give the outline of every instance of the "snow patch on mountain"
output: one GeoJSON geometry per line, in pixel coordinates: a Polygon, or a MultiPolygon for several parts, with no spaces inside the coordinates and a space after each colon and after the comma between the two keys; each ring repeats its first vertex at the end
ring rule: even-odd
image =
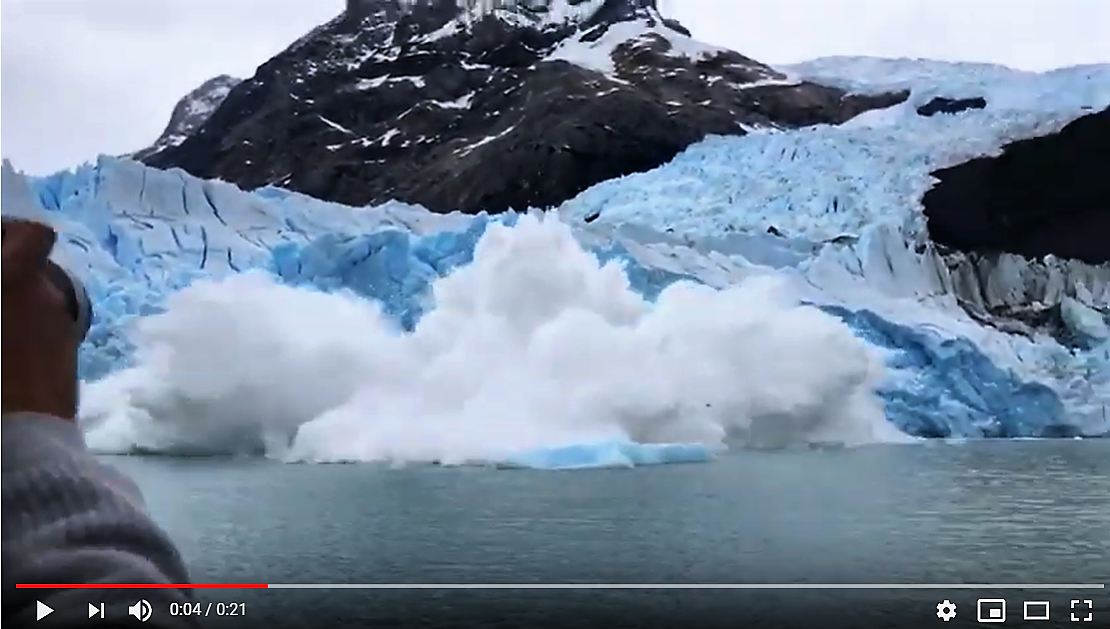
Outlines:
{"type": "MultiPolygon", "coordinates": [[[[539,29],[584,24],[593,19],[608,4],[616,4],[609,0],[456,0],[460,15],[443,29],[456,30],[468,27],[487,17],[493,17],[504,21],[515,26],[526,26],[539,29]]],[[[640,0],[626,0],[629,9],[645,15],[660,17],[652,2],[644,2],[640,0]]],[[[409,8],[426,0],[402,0],[409,8]]]]}
{"type": "Polygon", "coordinates": [[[616,48],[623,45],[633,49],[640,45],[647,45],[658,39],[665,41],[670,55],[686,57],[695,62],[731,52],[725,49],[701,42],[675,30],[658,21],[636,20],[621,22],[608,26],[599,37],[592,31],[583,32],[562,42],[545,59],[549,61],[562,60],[615,78],[617,71],[613,57],[616,48]]]}

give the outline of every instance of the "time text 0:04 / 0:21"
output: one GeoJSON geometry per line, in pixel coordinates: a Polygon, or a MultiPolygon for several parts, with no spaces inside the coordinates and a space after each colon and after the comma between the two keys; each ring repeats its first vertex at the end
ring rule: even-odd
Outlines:
{"type": "Polygon", "coordinates": [[[193,616],[204,617],[215,616],[220,617],[245,616],[245,602],[211,602],[203,603],[199,602],[181,603],[170,603],[170,616],[193,616]]]}

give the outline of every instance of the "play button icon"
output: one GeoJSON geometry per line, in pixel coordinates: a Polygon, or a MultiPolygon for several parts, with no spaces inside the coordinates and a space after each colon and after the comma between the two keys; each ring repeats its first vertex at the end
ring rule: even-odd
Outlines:
{"type": "Polygon", "coordinates": [[[38,621],[51,614],[54,610],[50,607],[40,601],[36,601],[36,620],[38,621]]]}

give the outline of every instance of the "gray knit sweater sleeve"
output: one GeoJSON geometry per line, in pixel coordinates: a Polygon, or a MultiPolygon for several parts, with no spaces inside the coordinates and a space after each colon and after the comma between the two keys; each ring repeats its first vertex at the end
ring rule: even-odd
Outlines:
{"type": "Polygon", "coordinates": [[[148,517],[139,489],[118,471],[97,461],[86,449],[81,431],[74,423],[46,415],[4,415],[0,428],[2,439],[2,540],[3,622],[4,626],[67,627],[111,627],[140,626],[149,629],[192,627],[189,619],[169,616],[170,603],[191,600],[192,592],[179,589],[15,589],[17,583],[81,584],[86,583],[188,583],[188,576],[181,557],[168,536],[148,517]],[[127,614],[127,608],[144,598],[153,608],[150,620],[142,624],[127,614]],[[105,604],[105,618],[89,619],[89,604],[105,604]],[[36,623],[37,600],[55,610],[36,623]]]}

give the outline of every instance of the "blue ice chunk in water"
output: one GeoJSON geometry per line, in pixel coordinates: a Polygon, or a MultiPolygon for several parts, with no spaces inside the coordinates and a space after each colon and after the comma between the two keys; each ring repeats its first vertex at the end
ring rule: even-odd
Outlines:
{"type": "Polygon", "coordinates": [[[601,468],[627,468],[648,465],[708,462],[714,458],[713,452],[706,446],[699,444],[640,444],[629,441],[610,441],[598,443],[573,445],[563,447],[539,449],[510,456],[501,463],[501,467],[515,467],[546,470],[563,470],[601,468]]]}

